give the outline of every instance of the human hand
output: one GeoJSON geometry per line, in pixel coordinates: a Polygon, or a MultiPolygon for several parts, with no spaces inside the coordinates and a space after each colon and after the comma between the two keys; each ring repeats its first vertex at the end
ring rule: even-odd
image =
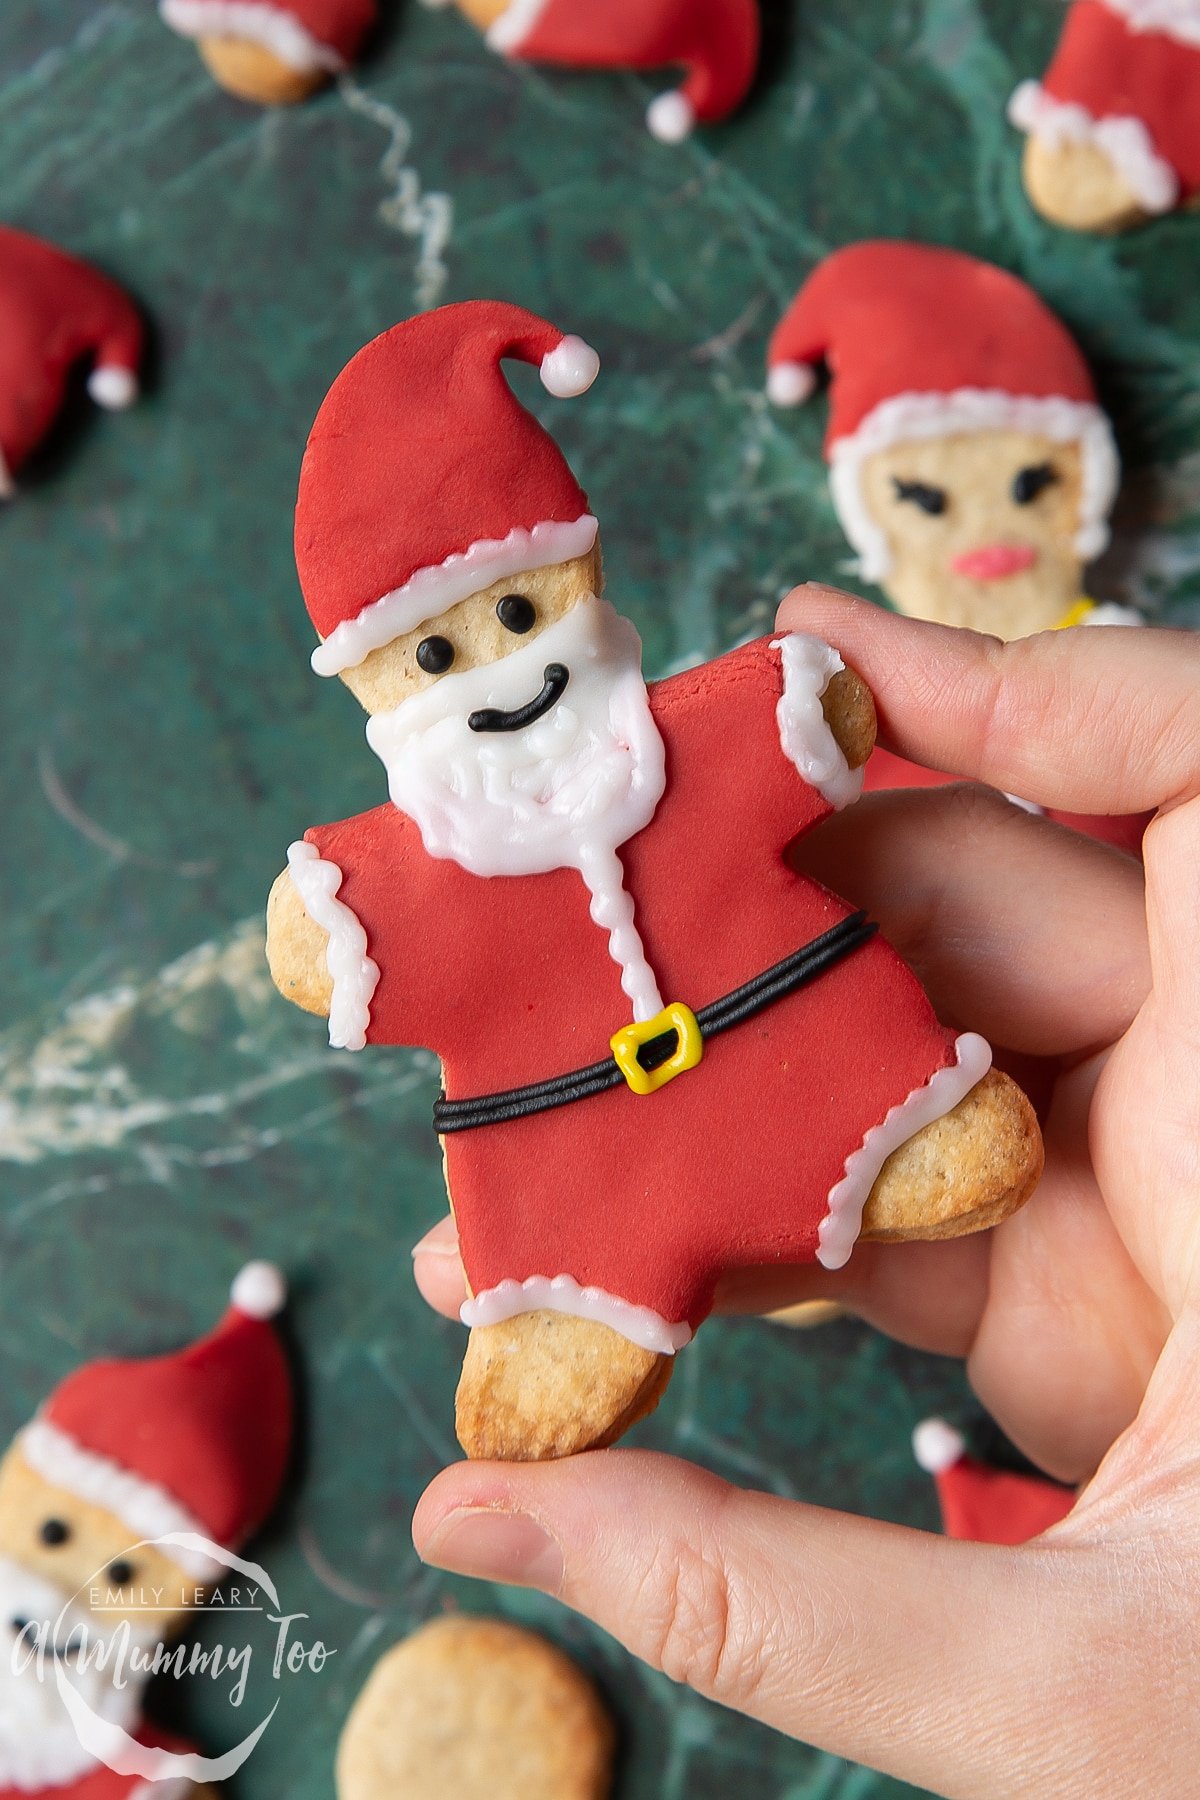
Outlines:
{"type": "MultiPolygon", "coordinates": [[[[907,1341],[966,1357],[975,1389],[1012,1437],[1050,1473],[1089,1485],[1063,1525],[1021,1550],[959,1544],[737,1490],[674,1459],[618,1450],[551,1465],[455,1465],[433,1483],[417,1508],[413,1536],[425,1560],[474,1575],[538,1586],[600,1622],[637,1654],[704,1693],[809,1741],[956,1798],[1186,1793],[1200,1749],[1200,1421],[1194,1400],[1200,1338],[1200,642],[1183,634],[1096,629],[1052,634],[1007,644],[889,616],[827,589],[790,595],[778,624],[828,638],[875,692],[882,741],[901,754],[1070,812],[1157,812],[1144,841],[1145,867],[972,787],[870,797],[800,848],[803,867],[870,911],[921,976],[946,1022],[983,1030],[1045,1103],[1046,1177],[1030,1205],[991,1234],[939,1244],[859,1247],[844,1271],[796,1270],[741,1276],[721,1296],[727,1311],[829,1296],[907,1341]]],[[[422,1291],[444,1310],[456,1310],[462,1282],[446,1231],[416,1258],[422,1291]]]]}

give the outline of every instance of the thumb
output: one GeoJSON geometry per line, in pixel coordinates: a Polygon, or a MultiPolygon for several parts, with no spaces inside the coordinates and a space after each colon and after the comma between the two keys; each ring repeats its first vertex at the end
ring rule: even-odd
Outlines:
{"type": "Polygon", "coordinates": [[[704,1695],[818,1746],[950,1796],[1061,1795],[1070,1783],[1052,1758],[1069,1757],[1070,1780],[1080,1780],[1081,1739],[1064,1727],[1079,1688],[1078,1650],[1089,1634],[1073,1577],[1081,1551],[1052,1536],[1017,1551],[966,1544],[741,1490],[682,1462],[650,1453],[615,1450],[544,1465],[459,1464],[443,1472],[425,1493],[414,1516],[413,1537],[423,1561],[466,1575],[542,1589],[598,1623],[641,1659],[704,1695]]]}

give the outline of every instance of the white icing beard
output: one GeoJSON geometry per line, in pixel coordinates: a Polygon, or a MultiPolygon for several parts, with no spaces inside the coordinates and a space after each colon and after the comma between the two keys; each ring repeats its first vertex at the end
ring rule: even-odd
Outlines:
{"type": "MultiPolygon", "coordinates": [[[[139,1722],[145,1678],[129,1669],[128,1659],[115,1654],[105,1659],[104,1667],[93,1653],[113,1635],[112,1621],[94,1614],[47,1580],[0,1556],[0,1787],[36,1791],[75,1781],[97,1767],[94,1757],[84,1749],[60,1695],[51,1644],[56,1642],[69,1653],[58,1662],[62,1673],[97,1717],[133,1734],[139,1722]],[[31,1629],[19,1640],[13,1620],[29,1620],[31,1629]],[[81,1668],[76,1653],[82,1643],[86,1648],[85,1666],[81,1668]]],[[[145,1646],[155,1643],[157,1636],[131,1632],[130,1641],[145,1646]]]]}
{"type": "Polygon", "coordinates": [[[526,645],[495,662],[442,678],[389,713],[376,715],[367,722],[367,741],[386,766],[392,803],[415,820],[429,855],[455,861],[476,876],[531,875],[569,866],[580,871],[592,895],[592,917],[610,936],[610,946],[637,1019],[652,1017],[663,1005],[633,922],[633,903],[624,891],[618,848],[649,823],[665,788],[665,751],[650,711],[636,629],[606,601],[589,595],[526,645]],[[547,667],[555,662],[569,670],[569,683],[559,700],[536,722],[515,731],[473,732],[467,718],[480,709],[514,712],[541,693],[547,667]]]}

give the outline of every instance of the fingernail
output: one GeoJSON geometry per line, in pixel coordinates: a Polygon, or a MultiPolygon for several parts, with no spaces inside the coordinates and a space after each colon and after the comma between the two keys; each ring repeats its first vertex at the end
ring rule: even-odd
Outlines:
{"type": "Polygon", "coordinates": [[[461,1575],[539,1589],[552,1594],[558,1591],[564,1573],[561,1547],[536,1521],[524,1513],[478,1508],[453,1511],[434,1530],[421,1553],[423,1562],[461,1575]]]}
{"type": "Polygon", "coordinates": [[[459,1253],[457,1242],[449,1242],[436,1234],[436,1227],[413,1247],[411,1255],[414,1260],[419,1256],[458,1257],[459,1253]]]}

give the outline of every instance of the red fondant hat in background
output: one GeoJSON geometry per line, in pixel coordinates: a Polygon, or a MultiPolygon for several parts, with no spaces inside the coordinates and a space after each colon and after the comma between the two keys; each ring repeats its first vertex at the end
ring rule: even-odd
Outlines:
{"type": "Polygon", "coordinates": [[[0,225],[0,495],[12,492],[11,478],[48,431],[60,407],[71,370],[81,360],[91,359],[89,392],[100,405],[120,410],[136,399],[144,333],[138,310],[120,288],[90,265],[27,233],[0,225]]]}
{"type": "Polygon", "coordinates": [[[1022,82],[1010,100],[1009,117],[1017,127],[1055,147],[1065,143],[1089,143],[1108,156],[1145,214],[1163,214],[1200,192],[1200,0],[1077,0],[1068,14],[1056,52],[1043,80],[1022,82]]]}
{"type": "Polygon", "coordinates": [[[1061,1521],[1071,1511],[1075,1497],[1073,1491],[1045,1478],[992,1468],[967,1455],[964,1438],[940,1418],[924,1420],[913,1433],[913,1453],[919,1466],[934,1476],[945,1534],[953,1539],[1012,1546],[1023,1544],[1061,1521]]]}
{"type": "Polygon", "coordinates": [[[781,407],[802,404],[816,389],[818,367],[826,363],[830,376],[830,414],[826,440],[834,503],[866,577],[877,581],[889,572],[887,541],[862,497],[861,472],[864,459],[893,443],[987,430],[1025,431],[1079,444],[1083,459],[1081,519],[1075,545],[1082,557],[1097,556],[1108,541],[1107,519],[1120,471],[1110,424],[1098,404],[1090,370],[1070,333],[1032,289],[1008,272],[955,250],[883,240],[856,244],[832,254],[813,271],[771,337],[768,355],[768,394],[781,407]]]}
{"type": "Polygon", "coordinates": [[[513,0],[486,33],[490,46],[515,59],[570,67],[645,72],[682,65],[688,73],[680,89],[659,96],[648,109],[647,124],[654,135],[667,143],[681,141],[697,122],[710,125],[728,116],[742,102],[753,80],[759,53],[760,29],[758,0],[513,0]]]}
{"type": "Polygon", "coordinates": [[[446,306],[397,325],[364,347],[338,375],[313,424],[302,465],[295,525],[295,549],[301,585],[312,621],[323,640],[311,659],[316,672],[328,676],[359,664],[368,654],[495,581],[584,555],[593,547],[597,531],[586,497],[553,439],[516,399],[500,367],[503,358],[513,358],[536,366],[547,391],[566,398],[586,391],[599,367],[590,347],[520,307],[501,302],[477,301],[446,306]]]}
{"type": "Polygon", "coordinates": [[[165,23],[181,35],[189,38],[226,37],[253,43],[270,52],[279,61],[298,71],[335,73],[352,64],[378,19],[376,0],[159,0],[159,12],[165,23]]]}
{"type": "MultiPolygon", "coordinates": [[[[271,1264],[253,1263],[244,1268],[233,1285],[229,1310],[211,1333],[181,1351],[151,1359],[97,1361],[74,1372],[62,1382],[18,1439],[24,1458],[46,1481],[118,1516],[139,1541],[181,1532],[235,1550],[259,1527],[276,1502],[290,1453],[293,1415],[292,1383],[284,1353],[272,1321],[287,1299],[283,1276],[271,1264]]],[[[165,1553],[200,1579],[210,1579],[220,1568],[200,1545],[170,1545],[165,1553]]]]}

